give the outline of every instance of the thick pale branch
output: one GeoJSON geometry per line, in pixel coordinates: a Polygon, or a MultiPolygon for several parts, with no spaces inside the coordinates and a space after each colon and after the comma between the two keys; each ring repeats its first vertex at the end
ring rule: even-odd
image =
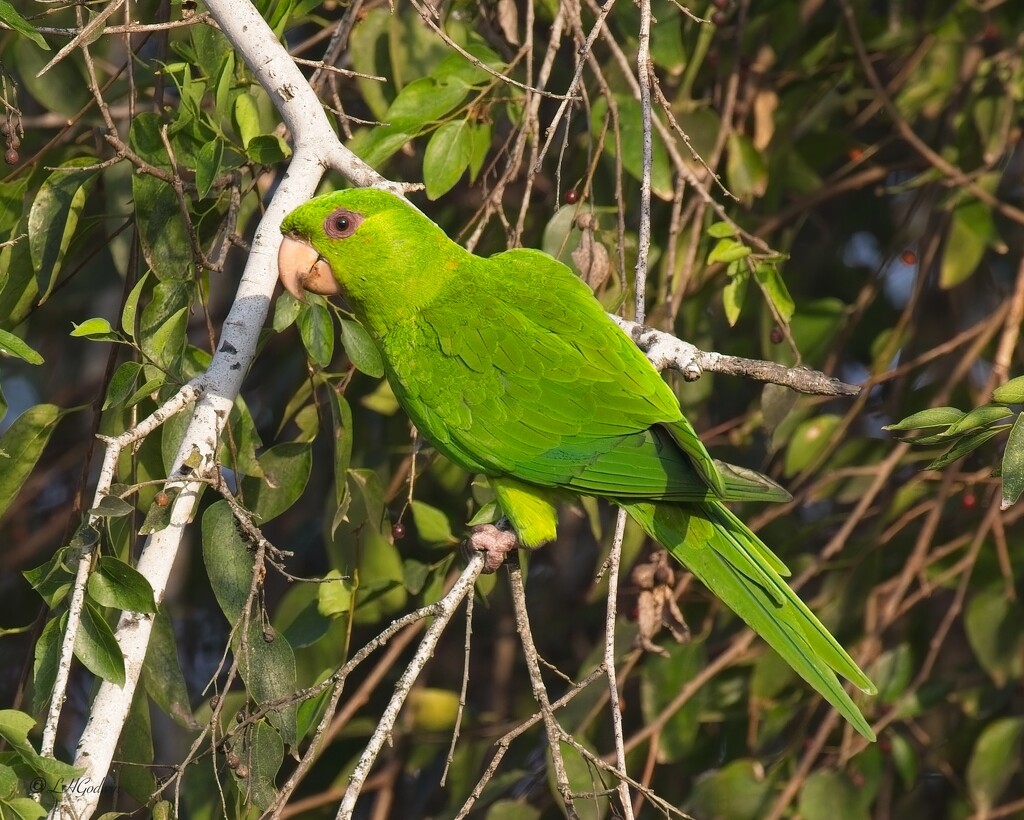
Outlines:
{"type": "Polygon", "coordinates": [[[778,384],[806,394],[830,396],[854,396],[860,393],[860,386],[846,383],[820,372],[804,368],[790,368],[776,363],[704,351],[665,332],[643,326],[617,316],[610,315],[646,354],[654,366],[660,370],[668,368],[678,370],[687,381],[697,381],[705,371],[738,376],[764,382],[778,384]]]}

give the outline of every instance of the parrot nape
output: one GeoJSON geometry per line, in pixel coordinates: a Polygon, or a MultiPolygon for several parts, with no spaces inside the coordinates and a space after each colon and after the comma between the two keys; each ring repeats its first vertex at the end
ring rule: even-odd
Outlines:
{"type": "Polygon", "coordinates": [[[555,538],[558,500],[581,494],[605,498],[617,504],[765,640],[866,738],[874,740],[872,729],[836,677],[836,672],[870,695],[876,687],[782,578],[790,571],[722,502],[730,500],[779,500],[789,496],[768,478],[714,461],[683,414],[674,393],[629,337],[609,318],[588,287],[564,265],[541,251],[517,248],[483,259],[464,250],[418,210],[391,193],[365,187],[318,196],[295,210],[283,222],[278,272],[285,288],[300,300],[304,290],[325,295],[341,293],[380,350],[394,395],[419,431],[449,460],[487,478],[519,544],[533,548],[555,538]]]}

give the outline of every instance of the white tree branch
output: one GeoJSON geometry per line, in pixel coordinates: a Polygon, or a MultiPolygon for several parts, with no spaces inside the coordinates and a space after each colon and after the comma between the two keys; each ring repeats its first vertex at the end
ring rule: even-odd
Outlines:
{"type": "MultiPolygon", "coordinates": [[[[206,4],[220,28],[270,95],[294,138],[295,154],[258,227],[234,303],[224,323],[218,348],[203,381],[205,389],[197,404],[174,463],[173,476],[187,458],[200,457],[200,473],[213,466],[219,440],[244,377],[254,359],[259,332],[264,324],[277,280],[276,255],[281,239],[278,228],[284,216],[313,195],[324,172],[331,166],[359,185],[376,185],[400,192],[400,187],[388,183],[339,143],[318,99],[268,25],[247,0],[209,0],[206,4]]],[[[84,768],[86,781],[99,786],[105,780],[141,674],[153,624],[152,615],[123,612],[115,633],[125,659],[126,679],[124,687],[105,682],[100,686],[77,750],[75,765],[84,768]]],[[[171,506],[169,526],[149,537],[136,568],[148,579],[158,602],[162,600],[170,571],[183,539],[185,528],[192,520],[202,483],[186,482],[171,506]]],[[[91,816],[97,807],[98,789],[65,792],[50,817],[79,818],[91,816]]]]}

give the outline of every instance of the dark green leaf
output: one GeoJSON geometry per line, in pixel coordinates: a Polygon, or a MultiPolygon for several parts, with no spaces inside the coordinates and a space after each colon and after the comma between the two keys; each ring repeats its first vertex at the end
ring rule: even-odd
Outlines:
{"type": "Polygon", "coordinates": [[[824,770],[817,770],[808,777],[800,793],[799,806],[800,816],[806,820],[869,820],[870,814],[858,799],[857,789],[843,773],[824,770]]]}
{"type": "Polygon", "coordinates": [[[1024,420],[1024,413],[1016,418],[1007,440],[1001,464],[1002,482],[1002,508],[1006,509],[1016,503],[1024,490],[1024,420]]]}
{"type": "Polygon", "coordinates": [[[940,269],[939,282],[941,287],[950,288],[962,282],[972,275],[977,268],[987,247],[996,234],[989,207],[975,200],[954,209],[940,269]]]}
{"type": "Polygon", "coordinates": [[[0,517],[5,513],[33,469],[59,420],[67,411],[50,404],[41,404],[30,408],[17,418],[6,432],[0,438],[0,463],[0,517]]]}
{"type": "Polygon", "coordinates": [[[114,373],[108,386],[107,394],[104,401],[102,409],[106,410],[112,407],[119,407],[123,405],[131,393],[135,390],[139,376],[143,369],[141,364],[133,361],[128,361],[121,364],[114,373]]]}
{"type": "Polygon", "coordinates": [[[378,349],[361,324],[353,320],[341,319],[341,329],[342,343],[349,358],[354,366],[363,373],[374,378],[379,378],[384,375],[384,365],[378,349]]]}
{"type": "MultiPolygon", "coordinates": [[[[145,258],[156,277],[162,280],[189,278],[193,262],[192,245],[178,202],[171,187],[160,180],[145,174],[133,174],[132,179],[134,204],[138,218],[136,222],[139,239],[145,258]]],[[[152,115],[140,114],[133,123],[131,134],[135,136],[139,120],[152,115]]]]}
{"type": "Polygon", "coordinates": [[[1024,675],[1024,612],[1018,603],[1007,598],[1003,584],[998,584],[987,588],[972,596],[965,613],[964,624],[968,639],[980,664],[1000,688],[1024,675]]]}
{"type": "Polygon", "coordinates": [[[343,502],[347,486],[347,473],[350,466],[354,434],[351,408],[343,395],[335,389],[331,389],[329,394],[331,399],[332,425],[334,436],[334,465],[335,503],[340,506],[343,502]]]}
{"type": "Polygon", "coordinates": [[[460,119],[443,124],[433,134],[428,142],[424,155],[423,166],[423,179],[429,199],[436,199],[451,190],[462,176],[469,165],[472,157],[471,128],[468,120],[460,119]]]}
{"type": "Polygon", "coordinates": [[[113,518],[130,515],[135,511],[135,507],[131,504],[123,499],[112,495],[104,495],[100,500],[99,504],[88,511],[90,515],[102,518],[113,518]]]}
{"type": "Polygon", "coordinates": [[[89,596],[100,605],[131,612],[152,613],[156,611],[156,607],[152,589],[147,579],[136,570],[123,561],[109,556],[101,556],[95,571],[90,575],[88,586],[89,596]]]}
{"type": "Polygon", "coordinates": [[[274,134],[259,134],[246,144],[246,154],[253,163],[264,165],[273,165],[283,161],[291,155],[291,150],[281,137],[274,134]]]}
{"type": "Polygon", "coordinates": [[[242,490],[249,509],[254,513],[258,522],[262,524],[279,515],[290,507],[301,495],[309,478],[312,465],[312,451],[309,444],[300,442],[286,442],[270,448],[259,457],[259,463],[262,469],[263,477],[247,476],[242,480],[242,490]]]}
{"type": "Polygon", "coordinates": [[[997,720],[988,725],[977,740],[967,767],[966,780],[972,802],[982,815],[987,815],[996,804],[1013,776],[1021,768],[1021,741],[1024,736],[1024,718],[1012,717],[997,720]]]}
{"type": "Polygon", "coordinates": [[[197,193],[200,198],[205,198],[209,193],[214,182],[221,173],[224,153],[224,142],[218,138],[205,143],[200,149],[197,157],[198,161],[196,169],[196,183],[197,193]]]}
{"type": "Polygon", "coordinates": [[[737,759],[719,769],[713,770],[698,777],[683,808],[696,817],[719,817],[731,820],[760,820],[766,815],[771,794],[771,785],[765,778],[760,764],[755,765],[751,760],[737,759]]]}
{"type": "Polygon", "coordinates": [[[261,809],[266,809],[273,803],[278,794],[275,780],[284,758],[284,743],[280,734],[269,720],[258,720],[247,735],[241,751],[242,758],[248,767],[248,777],[239,779],[237,771],[233,774],[238,781],[238,788],[245,796],[247,802],[261,809]]]}
{"type": "Polygon", "coordinates": [[[87,669],[100,678],[123,687],[125,680],[124,657],[111,629],[99,611],[87,600],[82,609],[81,624],[76,637],[74,653],[87,669]]]}
{"type": "Polygon", "coordinates": [[[97,161],[89,156],[66,161],[47,178],[33,202],[28,217],[29,250],[36,272],[40,303],[45,302],[57,280],[67,250],[75,233],[87,198],[98,176],[97,170],[73,170],[95,165],[97,161]]]}
{"type": "Polygon", "coordinates": [[[4,58],[17,65],[18,78],[37,101],[47,110],[70,117],[76,115],[88,100],[92,99],[83,71],[83,61],[80,54],[72,53],[49,68],[45,74],[37,77],[37,73],[47,65],[52,56],[27,38],[15,38],[11,55],[4,58]]]}
{"type": "Polygon", "coordinates": [[[728,138],[728,154],[726,168],[726,176],[729,189],[737,198],[749,205],[754,199],[763,195],[767,187],[768,179],[767,166],[763,156],[754,146],[750,139],[736,131],[730,131],[728,138]]]}
{"type": "Polygon", "coordinates": [[[199,725],[192,713],[187,689],[178,658],[178,650],[173,628],[165,609],[161,607],[156,614],[143,668],[143,679],[146,692],[161,709],[186,730],[197,730],[199,725]]]}
{"type": "Polygon", "coordinates": [[[50,619],[46,624],[34,648],[33,673],[33,707],[35,712],[40,713],[46,708],[52,696],[60,657],[63,635],[67,620],[66,611],[59,616],[50,619]]]}
{"type": "Polygon", "coordinates": [[[277,298],[272,323],[273,329],[277,332],[281,332],[295,322],[302,311],[304,306],[303,303],[294,298],[291,294],[285,291],[277,298]]]}

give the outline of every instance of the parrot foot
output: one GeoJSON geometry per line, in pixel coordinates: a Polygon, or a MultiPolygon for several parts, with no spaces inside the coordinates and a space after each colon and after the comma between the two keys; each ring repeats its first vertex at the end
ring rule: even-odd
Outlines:
{"type": "Polygon", "coordinates": [[[519,545],[518,537],[507,520],[503,518],[494,524],[484,524],[473,527],[466,543],[468,550],[485,553],[484,573],[493,573],[504,563],[509,553],[517,549],[519,545]]]}

